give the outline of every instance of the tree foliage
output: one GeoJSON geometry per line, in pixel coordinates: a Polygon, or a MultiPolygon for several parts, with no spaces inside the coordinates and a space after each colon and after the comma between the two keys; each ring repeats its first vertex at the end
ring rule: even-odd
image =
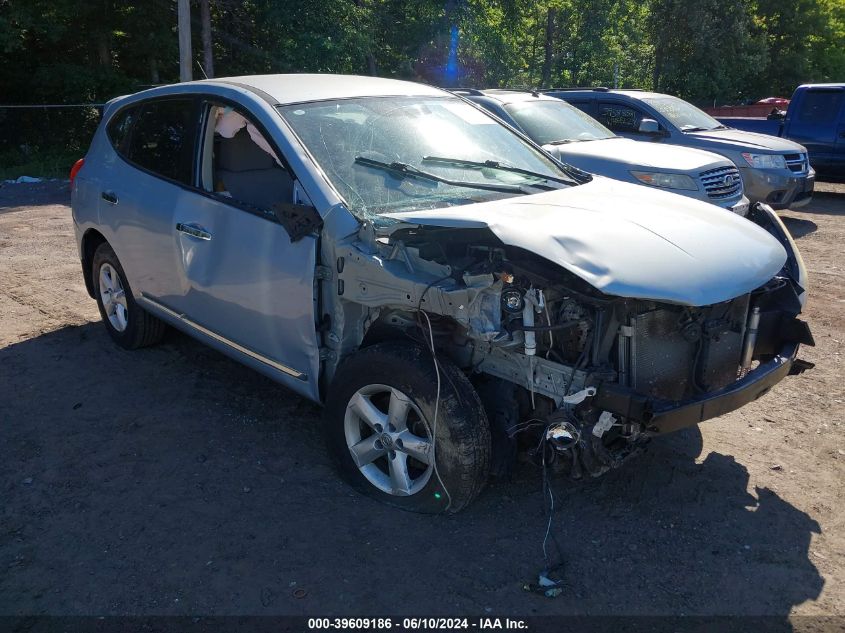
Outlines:
{"type": "MultiPolygon", "coordinates": [[[[845,80],[845,0],[206,0],[211,11],[214,68],[218,76],[279,72],[326,72],[372,74],[418,80],[444,86],[482,86],[539,87],[585,85],[615,85],[666,91],[705,105],[772,96],[788,96],[798,83],[845,80]]],[[[179,81],[176,0],[0,0],[0,104],[98,102],[151,85],[179,81]]],[[[83,112],[42,117],[40,127],[54,134],[57,123],[68,129],[91,125],[92,114],[83,112]]],[[[0,142],[14,140],[12,130],[31,130],[25,113],[14,116],[0,108],[0,142]]],[[[201,77],[202,46],[200,0],[193,0],[193,35],[194,77],[201,77]]]]}
{"type": "MultiPolygon", "coordinates": [[[[799,82],[841,79],[845,76],[845,3],[838,0],[288,0],[211,0],[215,65],[219,75],[271,72],[319,72],[370,73],[431,81],[440,84],[537,86],[543,83],[558,85],[614,84],[666,90],[697,101],[721,101],[789,93],[799,82]]],[[[0,0],[0,79],[4,101],[70,101],[101,100],[144,85],[178,80],[175,0],[0,0]]],[[[198,5],[194,9],[194,58],[202,60],[198,5]]]]}

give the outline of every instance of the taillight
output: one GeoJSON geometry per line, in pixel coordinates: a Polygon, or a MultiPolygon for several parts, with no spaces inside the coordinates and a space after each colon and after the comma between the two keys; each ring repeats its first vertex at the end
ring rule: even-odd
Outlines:
{"type": "Polygon", "coordinates": [[[72,167],[69,176],[70,182],[71,187],[77,174],[84,165],[84,158],[81,158],[75,162],[72,167]]]}

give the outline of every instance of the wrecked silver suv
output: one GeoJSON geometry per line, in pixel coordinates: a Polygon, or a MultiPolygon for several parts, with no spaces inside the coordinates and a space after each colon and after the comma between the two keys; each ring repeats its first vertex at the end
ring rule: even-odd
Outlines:
{"type": "Polygon", "coordinates": [[[537,462],[554,463],[574,476],[597,476],[637,453],[649,438],[723,414],[763,395],[779,380],[810,366],[796,357],[799,343],[813,344],[807,325],[798,319],[806,287],[804,264],[783,224],[767,206],[757,204],[746,218],[696,200],[594,176],[556,163],[528,140],[457,97],[420,84],[362,77],[295,75],[219,79],[158,88],[110,102],[84,162],[74,170],[72,204],[85,282],[114,341],[128,349],[155,343],[168,323],[322,404],[327,438],[342,473],[358,489],[397,506],[424,512],[458,511],[471,502],[492,474],[506,473],[521,444],[537,462]]]}

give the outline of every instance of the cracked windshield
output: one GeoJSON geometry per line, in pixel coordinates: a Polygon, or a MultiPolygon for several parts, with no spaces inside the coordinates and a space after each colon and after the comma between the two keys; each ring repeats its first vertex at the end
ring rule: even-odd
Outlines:
{"type": "Polygon", "coordinates": [[[565,170],[491,118],[458,98],[372,97],[281,106],[279,110],[354,213],[362,217],[371,217],[390,212],[421,210],[486,201],[541,192],[578,184],[565,170]]]}

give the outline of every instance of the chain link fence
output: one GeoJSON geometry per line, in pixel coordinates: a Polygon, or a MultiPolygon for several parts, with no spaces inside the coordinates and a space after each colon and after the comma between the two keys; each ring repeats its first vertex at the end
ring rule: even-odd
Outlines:
{"type": "Polygon", "coordinates": [[[12,178],[20,175],[58,177],[65,177],[73,161],[84,155],[102,114],[102,104],[53,104],[31,105],[0,105],[0,173],[5,178],[12,178]]]}

